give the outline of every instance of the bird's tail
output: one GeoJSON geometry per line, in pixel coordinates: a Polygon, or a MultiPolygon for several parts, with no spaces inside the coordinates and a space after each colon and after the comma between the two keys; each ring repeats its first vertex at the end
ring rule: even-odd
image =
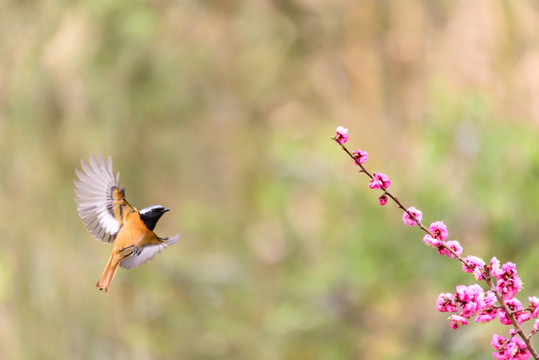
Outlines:
{"type": "Polygon", "coordinates": [[[99,280],[96,285],[100,290],[105,290],[108,295],[110,287],[115,275],[118,268],[119,262],[115,258],[112,254],[99,280]]]}

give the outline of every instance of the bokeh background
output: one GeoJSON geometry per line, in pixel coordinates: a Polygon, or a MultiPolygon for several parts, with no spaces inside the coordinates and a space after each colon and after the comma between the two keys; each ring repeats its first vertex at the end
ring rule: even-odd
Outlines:
{"type": "Polygon", "coordinates": [[[468,254],[516,262],[525,285],[520,300],[539,293],[539,8],[536,1],[451,0],[441,1],[338,0],[210,1],[1,1],[0,10],[0,359],[292,359],[490,359],[492,333],[508,334],[499,324],[471,325],[452,331],[446,317],[434,309],[438,293],[454,291],[456,285],[473,283],[473,277],[462,272],[458,263],[423,245],[421,231],[403,225],[400,211],[392,204],[382,208],[377,201],[378,195],[331,138],[338,124],[350,128],[350,147],[369,151],[368,169],[387,173],[393,181],[391,189],[406,204],[423,210],[425,224],[442,219],[468,254]],[[73,186],[74,170],[91,152],[111,155],[130,202],[139,208],[160,203],[174,210],[163,217],[156,230],[161,237],[181,232],[181,241],[139,269],[119,271],[108,296],[94,288],[112,248],[92,239],[77,216],[73,186]]]}

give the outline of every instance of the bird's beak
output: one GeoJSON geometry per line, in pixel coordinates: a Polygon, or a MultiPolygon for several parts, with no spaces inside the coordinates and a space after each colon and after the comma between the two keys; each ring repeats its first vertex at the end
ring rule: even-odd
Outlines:
{"type": "Polygon", "coordinates": [[[166,212],[170,211],[170,209],[164,208],[163,211],[163,213],[166,212]]]}

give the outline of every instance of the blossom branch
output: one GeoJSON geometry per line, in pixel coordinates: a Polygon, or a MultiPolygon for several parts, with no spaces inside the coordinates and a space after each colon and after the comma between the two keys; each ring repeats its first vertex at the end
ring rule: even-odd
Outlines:
{"type": "MultiPolygon", "coordinates": [[[[392,194],[383,186],[379,188],[384,191],[384,195],[392,199],[397,205],[401,209],[408,214],[409,217],[417,224],[419,228],[432,237],[435,238],[435,235],[410,211],[403,205],[397,197],[392,194]]],[[[352,154],[344,144],[337,141],[335,137],[330,138],[336,141],[341,147],[355,162],[362,169],[359,171],[365,173],[369,178],[374,179],[373,175],[360,163],[359,159],[352,154]]],[[[440,245],[453,254],[455,258],[459,260],[463,265],[471,268],[465,260],[454,250],[448,246],[444,243],[440,244],[440,245]]]]}
{"type": "Polygon", "coordinates": [[[364,165],[368,158],[368,153],[360,150],[350,152],[344,144],[349,140],[348,130],[339,125],[336,131],[336,135],[332,138],[360,168],[360,172],[365,174],[371,179],[369,188],[382,190],[384,194],[379,197],[379,205],[385,205],[390,197],[403,212],[403,222],[410,226],[417,226],[426,233],[423,239],[424,243],[437,248],[439,254],[454,258],[461,262],[463,271],[473,274],[477,281],[484,281],[490,290],[485,292],[480,285],[474,284],[469,286],[461,285],[457,286],[455,294],[449,293],[441,293],[437,301],[437,309],[442,312],[453,312],[459,314],[451,315],[450,326],[454,329],[467,324],[469,319],[475,316],[475,322],[489,322],[498,317],[502,324],[514,326],[509,332],[510,336],[507,340],[502,336],[494,334],[491,343],[495,350],[492,354],[494,359],[528,359],[531,355],[535,360],[539,360],[539,356],[529,339],[539,331],[539,297],[529,297],[530,304],[527,308],[523,308],[519,300],[514,297],[521,289],[522,283],[517,274],[516,265],[510,262],[505,263],[500,268],[500,262],[494,256],[488,265],[481,259],[472,255],[462,257],[463,250],[459,243],[453,240],[445,241],[448,236],[448,232],[444,223],[440,221],[433,223],[427,228],[422,222],[422,212],[413,207],[407,208],[388,189],[391,183],[387,175],[380,173],[370,173],[364,165]],[[520,324],[532,318],[536,319],[529,336],[525,334],[520,324]]]}

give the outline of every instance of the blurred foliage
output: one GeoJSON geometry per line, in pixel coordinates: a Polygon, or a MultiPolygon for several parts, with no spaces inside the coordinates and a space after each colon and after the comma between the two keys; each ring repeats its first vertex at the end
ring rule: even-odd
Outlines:
{"type": "Polygon", "coordinates": [[[386,172],[393,181],[392,190],[407,205],[423,209],[425,223],[443,219],[468,254],[516,262],[526,286],[519,298],[539,294],[538,258],[539,164],[539,10],[535,1],[308,1],[53,1],[41,2],[5,0],[0,5],[0,309],[0,359],[472,359],[489,357],[491,333],[508,331],[498,324],[472,325],[451,332],[446,316],[435,311],[437,295],[474,280],[460,270],[460,265],[422,245],[420,231],[403,226],[400,212],[392,205],[379,207],[376,195],[343,152],[329,140],[338,124],[350,128],[350,147],[370,151],[369,170],[386,172]],[[94,288],[111,249],[92,239],[77,216],[73,188],[74,170],[91,151],[112,155],[130,202],[139,208],[158,203],[174,209],[161,220],[156,231],[163,236],[181,232],[181,241],[141,268],[118,272],[109,297],[94,288]]]}

